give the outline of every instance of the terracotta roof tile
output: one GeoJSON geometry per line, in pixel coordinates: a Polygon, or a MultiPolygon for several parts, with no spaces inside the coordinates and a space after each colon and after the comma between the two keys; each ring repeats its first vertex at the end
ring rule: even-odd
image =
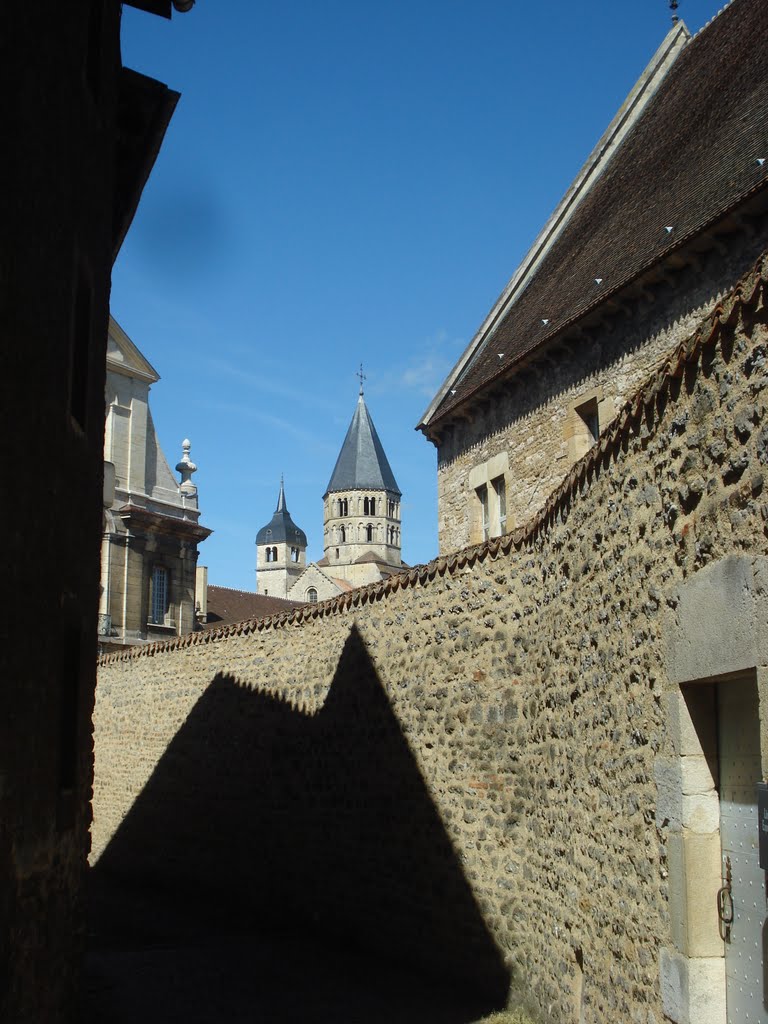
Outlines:
{"type": "Polygon", "coordinates": [[[301,606],[302,602],[290,600],[217,586],[207,586],[207,602],[208,612],[207,621],[200,624],[205,631],[225,625],[286,612],[301,606]]]}

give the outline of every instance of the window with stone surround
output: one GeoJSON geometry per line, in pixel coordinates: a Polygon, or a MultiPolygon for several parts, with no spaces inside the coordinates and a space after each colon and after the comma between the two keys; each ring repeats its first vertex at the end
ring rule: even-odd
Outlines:
{"type": "Polygon", "coordinates": [[[165,624],[169,603],[169,574],[167,568],[161,565],[152,566],[150,601],[150,624],[165,624]]]}
{"type": "Polygon", "coordinates": [[[318,599],[318,595],[317,591],[314,587],[310,587],[307,591],[306,596],[308,603],[317,603],[318,599]]]}
{"type": "Polygon", "coordinates": [[[470,543],[479,543],[507,532],[514,524],[508,521],[507,511],[506,482],[509,470],[508,455],[505,450],[492,456],[486,461],[472,467],[468,475],[468,515],[470,522],[470,543]]]}
{"type": "Polygon", "coordinates": [[[585,455],[598,440],[601,432],[614,416],[613,402],[610,398],[606,399],[602,389],[596,389],[590,393],[582,394],[577,401],[572,404],[566,421],[565,434],[571,460],[576,461],[585,455]]]}

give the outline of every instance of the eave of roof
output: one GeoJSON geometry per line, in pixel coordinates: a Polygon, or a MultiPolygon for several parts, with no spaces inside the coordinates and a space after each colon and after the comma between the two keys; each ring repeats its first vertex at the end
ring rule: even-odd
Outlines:
{"type": "Polygon", "coordinates": [[[113,217],[112,260],[116,259],[136,211],[142,192],[153,166],[180,95],[162,83],[124,66],[120,75],[118,100],[113,217]]]}
{"type": "Polygon", "coordinates": [[[570,186],[536,238],[507,285],[425,412],[419,426],[428,424],[455,381],[519,296],[577,208],[602,173],[618,147],[656,91],[684,46],[691,37],[682,20],[672,27],[570,186]]]}
{"type": "Polygon", "coordinates": [[[591,186],[584,190],[567,218],[547,241],[545,230],[417,426],[429,435],[438,422],[448,420],[471,398],[630,283],[768,184],[768,167],[755,159],[768,134],[768,57],[757,41],[768,33],[768,5],[758,0],[736,0],[677,53],[650,101],[645,104],[591,186]],[[730,129],[726,147],[721,143],[725,129],[730,129]],[[537,246],[548,245],[539,259],[537,246]]]}

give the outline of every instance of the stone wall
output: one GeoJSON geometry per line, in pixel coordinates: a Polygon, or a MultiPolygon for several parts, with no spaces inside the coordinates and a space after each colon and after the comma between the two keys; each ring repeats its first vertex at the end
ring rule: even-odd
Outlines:
{"type": "MultiPolygon", "coordinates": [[[[533,365],[520,385],[493,399],[486,409],[469,421],[461,421],[447,432],[438,450],[438,528],[440,553],[449,552],[482,540],[480,505],[475,493],[484,465],[503,455],[502,472],[506,481],[507,531],[525,524],[593,442],[576,408],[591,399],[603,429],[674,346],[687,336],[720,296],[728,292],[766,245],[765,225],[757,234],[730,237],[728,246],[696,257],[695,264],[666,282],[661,281],[639,301],[630,302],[634,315],[619,314],[606,324],[558,347],[557,353],[533,365]]],[[[491,536],[500,533],[491,515],[491,536]]]]}
{"type": "Polygon", "coordinates": [[[108,658],[101,662],[95,718],[94,873],[177,886],[191,898],[241,908],[253,922],[274,920],[335,931],[348,940],[479,982],[489,1006],[504,1001],[507,986],[528,994],[544,1019],[560,1024],[662,1021],[660,961],[674,941],[670,919],[669,820],[658,814],[654,769],[672,756],[668,712],[668,669],[662,635],[681,586],[702,568],[734,553],[767,555],[766,288],[768,261],[763,261],[622,409],[596,448],[578,464],[524,529],[318,606],[108,658]]]}

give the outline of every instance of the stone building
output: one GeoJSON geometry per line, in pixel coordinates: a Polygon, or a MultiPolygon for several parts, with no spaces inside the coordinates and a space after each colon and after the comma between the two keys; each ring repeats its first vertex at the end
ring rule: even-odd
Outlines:
{"type": "Polygon", "coordinates": [[[674,25],[418,424],[437,448],[440,551],[454,550],[502,534],[524,524],[599,437],[640,384],[755,259],[765,244],[765,60],[756,42],[765,30],[766,4],[750,0],[738,0],[692,39],[682,21],[674,25]]]}
{"type": "Polygon", "coordinates": [[[199,524],[198,491],[191,478],[198,468],[189,458],[190,441],[184,440],[181,460],[176,467],[182,481],[175,478],[160,446],[149,407],[149,390],[160,377],[112,316],[108,334],[104,457],[115,480],[106,513],[101,562],[101,588],[99,614],[99,643],[104,651],[116,645],[140,643],[195,630],[195,583],[198,546],[212,531],[199,524]]]}
{"type": "MultiPolygon", "coordinates": [[[[0,36],[5,44],[0,69],[7,146],[3,159],[0,340],[4,357],[0,411],[4,478],[14,497],[3,502],[4,590],[11,602],[4,612],[0,710],[0,1019],[18,1024],[59,1024],[76,1019],[77,982],[83,942],[82,893],[91,818],[92,752],[91,716],[95,687],[102,495],[105,366],[111,269],[161,145],[179,95],[161,83],[121,66],[119,0],[40,0],[35,4],[11,0],[0,5],[0,36]]],[[[131,5],[170,18],[172,0],[127,0],[131,5]]]]}

